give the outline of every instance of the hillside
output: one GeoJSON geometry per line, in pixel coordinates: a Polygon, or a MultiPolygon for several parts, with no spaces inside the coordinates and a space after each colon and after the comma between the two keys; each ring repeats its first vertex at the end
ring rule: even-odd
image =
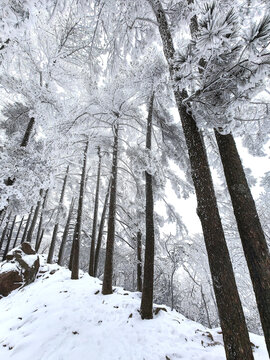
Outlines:
{"type": "MultiPolygon", "coordinates": [[[[101,295],[101,281],[82,273],[79,281],[70,280],[70,270],[53,265],[43,265],[35,282],[19,291],[15,291],[9,296],[0,300],[0,360],[72,360],[76,359],[103,360],[187,360],[191,359],[202,360],[220,360],[225,358],[221,335],[219,329],[210,330],[165,307],[167,311],[161,310],[156,314],[153,320],[142,321],[138,312],[140,305],[140,294],[126,291],[117,287],[113,295],[105,296],[101,295]]],[[[259,348],[255,348],[255,360],[261,360],[268,359],[263,337],[251,334],[251,341],[259,348]]]]}

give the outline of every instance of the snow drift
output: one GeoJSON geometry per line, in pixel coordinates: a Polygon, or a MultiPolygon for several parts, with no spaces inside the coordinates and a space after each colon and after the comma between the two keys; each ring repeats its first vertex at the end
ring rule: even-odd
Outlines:
{"type": "MultiPolygon", "coordinates": [[[[154,319],[142,321],[138,311],[140,307],[140,294],[126,291],[120,287],[115,288],[114,294],[105,296],[101,294],[101,281],[81,272],[80,280],[71,280],[69,270],[58,266],[45,264],[41,266],[37,281],[20,290],[16,290],[9,296],[0,300],[0,360],[76,360],[176,360],[180,359],[191,360],[225,360],[225,354],[220,329],[208,329],[201,325],[186,318],[175,311],[170,311],[166,306],[156,306],[154,319]]],[[[251,333],[251,340],[254,344],[254,355],[256,360],[266,360],[268,357],[263,337],[251,333]]]]}

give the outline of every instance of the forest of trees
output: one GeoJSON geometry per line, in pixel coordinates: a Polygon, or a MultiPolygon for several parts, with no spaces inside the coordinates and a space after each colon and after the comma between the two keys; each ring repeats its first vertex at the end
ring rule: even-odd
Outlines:
{"type": "Polygon", "coordinates": [[[103,280],[102,295],[112,294],[114,286],[120,285],[130,290],[141,292],[141,319],[153,319],[153,302],[163,303],[210,328],[221,326],[227,359],[254,359],[248,330],[264,335],[267,348],[270,355],[270,257],[268,245],[270,238],[270,168],[265,168],[262,179],[255,179],[250,170],[244,167],[239,153],[244,149],[252,156],[269,159],[269,142],[270,6],[268,0],[207,1],[175,0],[6,0],[0,6],[1,155],[0,160],[0,257],[4,261],[9,250],[26,241],[47,257],[47,263],[70,267],[72,280],[80,279],[80,269],[103,280]],[[176,198],[188,201],[196,196],[197,208],[191,216],[200,220],[201,228],[193,232],[183,220],[186,208],[177,206],[176,198]],[[252,189],[256,182],[261,192],[254,199],[252,189]]]}

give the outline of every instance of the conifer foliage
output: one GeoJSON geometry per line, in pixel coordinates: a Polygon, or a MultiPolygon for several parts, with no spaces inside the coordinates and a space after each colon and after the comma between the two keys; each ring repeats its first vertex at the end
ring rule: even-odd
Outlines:
{"type": "Polygon", "coordinates": [[[100,1],[88,0],[6,1],[0,5],[0,113],[0,259],[5,261],[9,251],[25,241],[33,245],[37,252],[44,253],[48,263],[69,267],[72,280],[79,280],[81,270],[102,280],[102,296],[110,295],[118,285],[141,293],[140,315],[143,322],[155,318],[154,302],[159,301],[210,327],[221,326],[227,360],[254,359],[248,329],[263,334],[270,355],[270,282],[269,173],[265,169],[262,181],[255,173],[255,181],[244,164],[256,170],[254,154],[262,162],[269,157],[269,135],[270,7],[265,0],[244,1],[142,0],[129,1],[115,0],[100,1]],[[193,205],[196,196],[197,210],[193,205]]]}

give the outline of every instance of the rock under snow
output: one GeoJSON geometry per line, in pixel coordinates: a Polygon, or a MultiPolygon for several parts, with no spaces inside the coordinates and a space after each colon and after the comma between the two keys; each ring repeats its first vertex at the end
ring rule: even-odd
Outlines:
{"type": "Polygon", "coordinates": [[[6,257],[6,261],[0,264],[0,298],[8,295],[14,290],[29,284],[35,280],[40,264],[39,257],[31,247],[30,243],[24,243],[20,246],[13,249],[8,253],[6,257]]]}

